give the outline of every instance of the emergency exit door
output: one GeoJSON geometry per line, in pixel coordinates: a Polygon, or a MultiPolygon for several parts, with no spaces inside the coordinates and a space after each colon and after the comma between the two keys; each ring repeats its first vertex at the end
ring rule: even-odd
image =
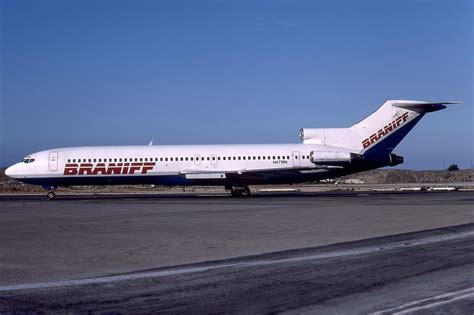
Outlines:
{"type": "Polygon", "coordinates": [[[299,167],[301,165],[300,156],[300,152],[298,151],[294,151],[292,152],[293,162],[293,166],[295,167],[299,167]]]}
{"type": "Polygon", "coordinates": [[[211,167],[216,168],[217,164],[217,155],[213,154],[212,156],[211,154],[211,167]]]}

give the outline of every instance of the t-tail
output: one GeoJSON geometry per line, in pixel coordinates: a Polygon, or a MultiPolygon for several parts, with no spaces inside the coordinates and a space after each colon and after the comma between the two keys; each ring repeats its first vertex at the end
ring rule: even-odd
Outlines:
{"type": "Polygon", "coordinates": [[[408,100],[388,100],[375,112],[350,128],[306,129],[301,129],[301,138],[305,144],[319,144],[333,147],[346,148],[353,152],[358,154],[366,160],[377,161],[385,165],[395,165],[403,163],[403,158],[399,157],[392,153],[395,148],[420,120],[427,113],[445,109],[446,105],[460,103],[451,101],[445,102],[428,102],[408,100]]]}

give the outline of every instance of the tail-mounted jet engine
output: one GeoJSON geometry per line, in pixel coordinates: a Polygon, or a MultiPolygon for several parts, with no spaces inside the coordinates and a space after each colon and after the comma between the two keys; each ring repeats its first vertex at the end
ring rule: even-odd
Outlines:
{"type": "Polygon", "coordinates": [[[405,163],[404,162],[404,158],[401,156],[395,155],[397,154],[390,153],[389,156],[389,166],[394,166],[405,163]]]}
{"type": "Polygon", "coordinates": [[[363,160],[364,158],[362,155],[354,153],[346,152],[319,151],[318,151],[310,151],[310,161],[315,164],[319,167],[324,168],[341,168],[345,165],[363,160]]]}

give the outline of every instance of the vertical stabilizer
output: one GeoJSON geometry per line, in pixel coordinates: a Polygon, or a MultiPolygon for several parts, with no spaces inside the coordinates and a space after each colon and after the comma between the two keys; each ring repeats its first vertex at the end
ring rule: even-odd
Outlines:
{"type": "Polygon", "coordinates": [[[390,153],[412,129],[426,113],[443,109],[449,104],[455,104],[458,102],[427,102],[407,100],[388,100],[379,109],[369,116],[358,123],[349,128],[309,129],[302,129],[301,133],[301,137],[304,143],[313,144],[320,144],[347,148],[366,156],[371,155],[385,155],[390,153]]]}

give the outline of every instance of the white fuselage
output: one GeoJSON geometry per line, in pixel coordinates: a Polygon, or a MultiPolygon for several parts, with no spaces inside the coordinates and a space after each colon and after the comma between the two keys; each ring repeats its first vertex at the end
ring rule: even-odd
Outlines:
{"type": "Polygon", "coordinates": [[[333,173],[330,169],[320,169],[310,160],[311,152],[323,149],[327,152],[350,152],[341,148],[326,146],[299,144],[253,144],[249,145],[177,145],[135,146],[78,147],[53,149],[32,154],[24,159],[28,162],[19,162],[7,170],[7,175],[24,182],[46,186],[101,184],[140,184],[186,185],[207,184],[241,185],[273,183],[293,183],[331,177],[333,173]]]}

